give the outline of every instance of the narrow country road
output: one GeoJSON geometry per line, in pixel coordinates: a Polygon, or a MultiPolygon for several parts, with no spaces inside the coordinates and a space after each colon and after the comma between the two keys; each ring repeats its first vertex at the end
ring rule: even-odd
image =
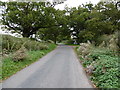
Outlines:
{"type": "Polygon", "coordinates": [[[3,82],[2,87],[5,88],[92,88],[92,87],[84,72],[83,71],[82,67],[79,62],[76,56],[72,47],[73,46],[58,46],[56,49],[45,56],[38,61],[22,70],[11,77],[3,82]]]}

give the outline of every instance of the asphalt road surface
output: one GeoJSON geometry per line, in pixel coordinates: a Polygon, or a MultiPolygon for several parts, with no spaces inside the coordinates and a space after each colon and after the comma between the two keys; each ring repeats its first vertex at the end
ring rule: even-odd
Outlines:
{"type": "Polygon", "coordinates": [[[92,86],[86,76],[83,70],[82,66],[79,62],[73,49],[71,46],[58,46],[57,48],[42,58],[38,61],[29,66],[12,76],[8,79],[3,82],[2,85],[3,88],[92,88],[92,86]]]}

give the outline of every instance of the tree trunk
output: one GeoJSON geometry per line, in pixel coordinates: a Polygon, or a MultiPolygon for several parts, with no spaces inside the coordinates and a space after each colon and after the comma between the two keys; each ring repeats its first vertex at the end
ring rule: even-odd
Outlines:
{"type": "Polygon", "coordinates": [[[56,45],[57,42],[55,38],[54,42],[56,45]]]}

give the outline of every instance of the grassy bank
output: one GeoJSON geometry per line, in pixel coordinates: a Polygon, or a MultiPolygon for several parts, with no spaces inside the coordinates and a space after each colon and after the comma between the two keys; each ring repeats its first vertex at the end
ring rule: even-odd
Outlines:
{"type": "Polygon", "coordinates": [[[77,51],[76,49],[78,56],[79,54],[80,61],[84,67],[86,72],[90,77],[91,81],[95,84],[96,87],[101,88],[120,88],[118,81],[119,77],[119,72],[118,57],[118,53],[116,52],[114,52],[106,48],[92,47],[92,45],[89,49],[89,51],[81,52],[84,53],[88,53],[88,55],[84,57],[84,55],[79,52],[79,49],[83,48],[80,46],[81,47],[77,48],[77,51]]]}
{"type": "Polygon", "coordinates": [[[17,38],[10,36],[4,35],[2,39],[3,39],[2,42],[2,51],[1,53],[2,57],[1,61],[2,59],[2,67],[0,71],[0,79],[1,81],[6,79],[12,75],[19,71],[27,66],[28,66],[36,61],[40,58],[42,57],[54,49],[55,49],[56,45],[52,43],[44,42],[45,43],[32,40],[25,38],[17,38]]]}
{"type": "Polygon", "coordinates": [[[29,65],[36,61],[40,58],[42,57],[51,51],[57,46],[53,44],[49,44],[49,49],[45,50],[32,51],[28,51],[27,54],[28,54],[28,58],[27,58],[24,60],[16,62],[12,60],[11,55],[6,58],[3,59],[2,71],[2,75],[1,79],[4,80],[6,79],[17,72],[29,65]]]}

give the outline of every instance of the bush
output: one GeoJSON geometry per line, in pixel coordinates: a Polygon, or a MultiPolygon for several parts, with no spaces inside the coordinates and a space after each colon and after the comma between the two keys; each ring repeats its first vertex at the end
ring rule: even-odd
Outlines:
{"type": "Polygon", "coordinates": [[[28,57],[26,48],[25,47],[21,47],[20,49],[13,54],[12,59],[13,61],[17,61],[24,60],[28,57]]]}
{"type": "MultiPolygon", "coordinates": [[[[87,57],[87,59],[82,57],[82,56],[80,57],[83,65],[85,67],[85,71],[89,74],[91,79],[97,87],[102,88],[116,88],[120,87],[118,84],[119,72],[118,67],[119,69],[118,60],[117,52],[114,52],[109,49],[96,47],[93,47],[88,49],[90,49],[89,52],[90,50],[89,54],[90,53],[87,57]]],[[[78,54],[80,54],[79,51],[78,54]]]]}
{"type": "Polygon", "coordinates": [[[98,46],[104,42],[104,47],[108,46],[107,45],[107,44],[111,38],[111,35],[110,35],[104,34],[106,35],[102,35],[96,39],[96,45],[98,45],[98,46]]]}
{"type": "Polygon", "coordinates": [[[77,50],[80,56],[81,55],[83,59],[84,57],[84,59],[88,57],[90,54],[90,48],[92,48],[93,47],[91,43],[89,41],[86,43],[81,43],[79,48],[77,50]]]}
{"type": "Polygon", "coordinates": [[[19,49],[22,45],[23,44],[20,40],[19,38],[16,38],[9,35],[2,35],[2,49],[5,49],[9,52],[15,51],[19,49]]]}
{"type": "Polygon", "coordinates": [[[45,55],[49,52],[53,50],[56,46],[57,45],[48,43],[49,49],[45,50],[30,51],[27,50],[23,47],[17,51],[14,53],[14,57],[12,58],[11,57],[12,55],[7,56],[9,57],[3,58],[2,59],[2,72],[0,72],[1,73],[3,74],[0,76],[0,80],[1,79],[5,80],[6,79],[17,72],[29,65],[33,63],[38,60],[40,60],[38,59],[45,55]],[[23,51],[24,53],[23,52],[24,56],[24,57],[20,55],[19,56],[19,52],[21,54],[23,51]],[[15,60],[19,61],[17,60],[21,60],[18,62],[16,62],[12,60],[14,58],[15,60]],[[20,58],[17,57],[18,55],[19,57],[20,58]],[[15,53],[17,52],[17,54],[15,53]],[[23,59],[24,58],[26,59],[23,59]]]}
{"type": "Polygon", "coordinates": [[[96,40],[96,45],[100,46],[101,47],[109,47],[109,49],[113,50],[113,51],[118,50],[119,45],[118,38],[118,32],[113,33],[115,34],[108,35],[106,34],[101,36],[97,39],[96,40]],[[114,49],[115,49],[116,50],[114,50],[114,49]]]}
{"type": "Polygon", "coordinates": [[[48,49],[48,46],[44,43],[43,43],[33,40],[26,38],[18,38],[8,35],[3,35],[2,38],[3,38],[2,43],[2,49],[4,50],[5,49],[9,52],[13,52],[18,50],[23,46],[28,50],[41,50],[48,49]]]}
{"type": "Polygon", "coordinates": [[[111,38],[109,42],[108,47],[109,49],[116,52],[117,50],[118,52],[118,47],[119,49],[117,42],[119,41],[113,38],[111,38]]]}
{"type": "Polygon", "coordinates": [[[24,47],[29,50],[41,50],[48,49],[48,47],[45,43],[41,43],[36,41],[31,41],[29,40],[25,42],[24,47]]]}

